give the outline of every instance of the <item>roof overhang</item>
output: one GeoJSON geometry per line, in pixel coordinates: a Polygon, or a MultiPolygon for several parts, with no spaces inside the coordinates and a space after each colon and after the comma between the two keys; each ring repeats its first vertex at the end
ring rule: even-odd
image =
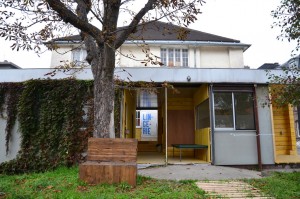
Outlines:
{"type": "MultiPolygon", "coordinates": [[[[231,42],[222,42],[202,41],[183,41],[179,40],[175,41],[171,40],[129,40],[124,42],[125,46],[127,44],[141,44],[160,45],[186,45],[198,47],[199,46],[220,46],[236,48],[242,48],[244,52],[245,51],[252,45],[248,44],[231,42]]],[[[52,44],[59,45],[78,45],[82,42],[78,41],[56,41],[52,44]]],[[[45,45],[49,45],[52,43],[46,42],[45,41],[45,45]]]]}
{"type": "Polygon", "coordinates": [[[128,40],[130,41],[125,41],[124,44],[141,44],[160,45],[186,45],[198,47],[199,46],[221,46],[237,48],[242,48],[244,52],[245,51],[252,45],[248,44],[232,42],[222,42],[204,41],[187,41],[175,40],[177,41],[169,40],[128,40]]]}

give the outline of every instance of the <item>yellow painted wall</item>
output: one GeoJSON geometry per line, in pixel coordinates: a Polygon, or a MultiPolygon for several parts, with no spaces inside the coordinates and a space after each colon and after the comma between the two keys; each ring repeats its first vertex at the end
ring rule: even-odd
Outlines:
{"type": "MultiPolygon", "coordinates": [[[[196,120],[195,123],[195,144],[207,145],[208,147],[207,151],[206,149],[197,150],[196,155],[196,157],[202,160],[207,160],[205,161],[209,162],[211,161],[210,146],[210,136],[211,138],[210,132],[210,128],[208,128],[196,129],[196,120]]],[[[203,102],[204,101],[209,98],[209,96],[208,85],[201,85],[195,93],[193,99],[193,107],[195,111],[196,106],[203,102]]],[[[196,119],[196,112],[194,118],[196,119]]]]}
{"type": "Polygon", "coordinates": [[[209,147],[206,149],[197,150],[196,155],[196,157],[202,160],[207,160],[205,161],[209,162],[211,161],[210,146],[210,128],[202,128],[204,129],[196,130],[195,135],[195,144],[207,145],[209,147]]]}
{"type": "MultiPolygon", "coordinates": [[[[182,157],[193,157],[194,155],[194,150],[192,149],[181,149],[181,153],[182,157]]],[[[173,157],[173,147],[168,147],[168,157],[173,157]]],[[[180,149],[174,148],[174,157],[179,157],[180,155],[180,149]]]]}
{"type": "Polygon", "coordinates": [[[135,131],[135,138],[139,141],[141,141],[141,128],[136,128],[135,131]]]}
{"type": "Polygon", "coordinates": [[[135,92],[133,91],[128,90],[124,90],[124,96],[122,118],[122,137],[125,138],[125,130],[128,129],[130,133],[128,134],[130,135],[126,135],[126,138],[133,138],[135,135],[135,119],[136,115],[135,98],[135,92]]]}
{"type": "Polygon", "coordinates": [[[273,133],[275,149],[275,156],[278,155],[297,155],[297,151],[295,133],[294,118],[292,106],[287,105],[283,107],[277,107],[273,106],[273,125],[274,133],[273,133]]]}
{"type": "Polygon", "coordinates": [[[193,99],[193,105],[196,106],[205,100],[209,98],[209,96],[208,85],[201,85],[194,94],[193,99]]]}

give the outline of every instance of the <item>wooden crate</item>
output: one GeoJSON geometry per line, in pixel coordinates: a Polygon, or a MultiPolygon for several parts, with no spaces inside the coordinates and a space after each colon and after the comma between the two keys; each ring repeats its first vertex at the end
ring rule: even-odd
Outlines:
{"type": "Polygon", "coordinates": [[[84,181],[91,184],[107,183],[111,184],[116,183],[126,182],[132,186],[136,186],[137,166],[136,160],[137,160],[137,139],[125,139],[117,138],[113,139],[107,138],[90,138],[88,142],[88,153],[87,162],[79,165],[79,178],[84,181]]]}

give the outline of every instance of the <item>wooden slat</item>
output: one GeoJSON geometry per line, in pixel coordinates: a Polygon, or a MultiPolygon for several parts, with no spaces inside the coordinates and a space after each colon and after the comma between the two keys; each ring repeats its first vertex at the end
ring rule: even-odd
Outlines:
{"type": "Polygon", "coordinates": [[[276,155],[289,155],[289,150],[276,150],[276,155]]]}
{"type": "Polygon", "coordinates": [[[197,182],[196,185],[200,188],[207,192],[207,194],[213,198],[225,198],[270,198],[268,197],[264,197],[260,192],[258,189],[256,189],[250,185],[243,182],[237,182],[233,181],[229,182],[219,181],[212,181],[208,182],[197,182]]]}
{"type": "Polygon", "coordinates": [[[287,145],[283,146],[276,146],[276,150],[290,150],[291,148],[291,146],[287,145]]]}
{"type": "Polygon", "coordinates": [[[107,138],[90,138],[88,144],[88,155],[87,159],[89,160],[102,161],[110,161],[131,162],[136,162],[137,150],[137,140],[133,139],[123,139],[117,138],[113,139],[107,138]]]}
{"type": "Polygon", "coordinates": [[[290,137],[276,136],[275,135],[276,142],[279,141],[285,142],[290,140],[290,137]]]}
{"type": "Polygon", "coordinates": [[[84,163],[79,165],[79,175],[80,179],[90,184],[109,183],[109,184],[116,183],[126,182],[132,186],[136,186],[137,166],[137,139],[122,139],[118,138],[114,139],[104,138],[90,138],[88,142],[88,161],[84,163]]]}
{"type": "Polygon", "coordinates": [[[79,178],[90,184],[109,183],[109,184],[125,182],[133,186],[136,186],[137,167],[136,163],[127,163],[105,162],[101,162],[101,163],[93,161],[89,161],[79,165],[79,178]]]}

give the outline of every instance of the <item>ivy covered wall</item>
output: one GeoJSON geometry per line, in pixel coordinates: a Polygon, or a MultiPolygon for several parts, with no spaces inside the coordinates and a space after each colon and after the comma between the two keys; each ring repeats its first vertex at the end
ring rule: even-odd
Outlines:
{"type": "MultiPolygon", "coordinates": [[[[0,172],[5,173],[20,173],[30,171],[43,171],[55,168],[62,165],[70,166],[80,162],[83,158],[82,153],[86,150],[87,142],[87,138],[92,135],[93,127],[93,81],[88,81],[69,79],[63,80],[32,80],[21,83],[0,83],[0,116],[6,120],[5,135],[6,151],[8,154],[12,133],[16,121],[18,121],[21,140],[20,145],[20,149],[16,158],[10,161],[0,164],[0,172]]],[[[116,92],[116,105],[115,118],[116,124],[118,124],[120,92],[116,92]]],[[[116,126],[116,130],[119,131],[119,125],[116,126]]]]}

